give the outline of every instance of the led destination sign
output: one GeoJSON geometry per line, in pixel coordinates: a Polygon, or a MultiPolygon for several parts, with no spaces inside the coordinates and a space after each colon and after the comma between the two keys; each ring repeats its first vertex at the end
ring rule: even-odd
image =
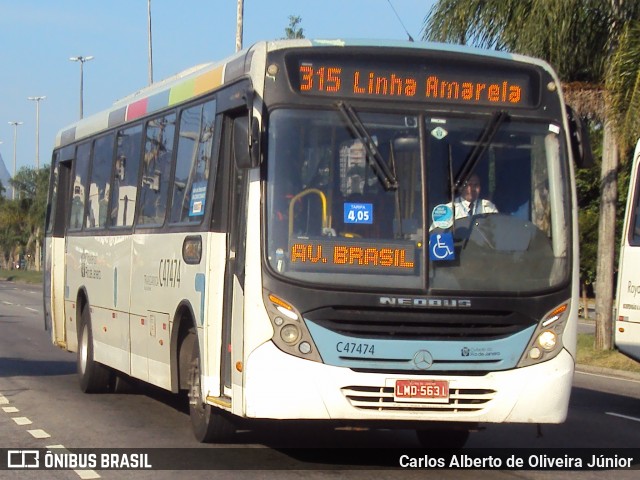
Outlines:
{"type": "Polygon", "coordinates": [[[470,65],[466,68],[461,65],[426,64],[420,66],[410,62],[401,66],[382,63],[370,63],[338,60],[333,62],[329,60],[316,61],[300,60],[297,64],[298,71],[292,74],[292,82],[299,93],[350,98],[370,98],[392,100],[406,100],[455,104],[490,106],[531,107],[537,105],[539,95],[537,86],[536,74],[526,70],[510,70],[486,66],[470,65]]]}
{"type": "Polygon", "coordinates": [[[319,270],[341,272],[377,273],[388,274],[413,274],[415,266],[415,247],[412,243],[402,242],[381,242],[369,243],[364,240],[354,241],[344,241],[302,238],[291,240],[289,256],[289,262],[292,269],[297,270],[319,270]]]}

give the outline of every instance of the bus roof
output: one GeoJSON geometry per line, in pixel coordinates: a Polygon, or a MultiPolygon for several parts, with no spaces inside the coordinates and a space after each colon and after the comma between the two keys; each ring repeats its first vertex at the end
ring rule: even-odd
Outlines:
{"type": "Polygon", "coordinates": [[[249,66],[244,61],[256,50],[272,51],[289,48],[358,47],[402,48],[416,50],[458,53],[519,61],[536,64],[551,71],[547,63],[540,60],[520,55],[451,44],[386,40],[330,39],[325,40],[298,39],[260,42],[217,63],[208,63],[195,66],[166,79],[153,84],[115,102],[110,108],[85,118],[59,131],[56,138],[54,147],[58,148],[100,132],[209,92],[246,74],[249,66]]]}

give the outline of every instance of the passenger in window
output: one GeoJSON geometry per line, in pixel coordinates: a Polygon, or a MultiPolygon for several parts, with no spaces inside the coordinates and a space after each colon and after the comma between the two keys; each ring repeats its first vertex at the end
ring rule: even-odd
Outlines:
{"type": "Polygon", "coordinates": [[[457,219],[475,215],[493,213],[498,213],[498,209],[490,200],[481,198],[481,185],[479,176],[473,173],[462,186],[461,193],[454,201],[455,217],[457,219]]]}

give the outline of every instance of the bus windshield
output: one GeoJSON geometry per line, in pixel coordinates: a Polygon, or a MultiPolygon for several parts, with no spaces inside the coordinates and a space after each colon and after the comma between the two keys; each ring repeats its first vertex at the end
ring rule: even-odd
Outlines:
{"type": "Polygon", "coordinates": [[[270,115],[266,200],[267,258],[272,270],[291,279],[328,286],[367,287],[421,290],[528,293],[558,287],[569,279],[571,225],[569,207],[567,160],[560,125],[504,117],[496,124],[490,115],[415,114],[364,111],[312,110],[280,108],[270,115]],[[487,136],[488,123],[493,131],[487,136]]]}

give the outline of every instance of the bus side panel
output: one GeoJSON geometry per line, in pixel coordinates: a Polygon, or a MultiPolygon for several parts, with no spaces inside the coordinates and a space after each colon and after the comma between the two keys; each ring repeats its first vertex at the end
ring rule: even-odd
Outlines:
{"type": "Polygon", "coordinates": [[[621,243],[619,266],[617,296],[616,295],[615,342],[619,350],[632,358],[640,361],[640,246],[636,241],[630,242],[631,238],[640,238],[640,231],[632,231],[640,226],[638,219],[640,198],[640,141],[635,151],[632,171],[621,243]]]}
{"type": "Polygon", "coordinates": [[[67,251],[68,281],[71,302],[75,302],[80,291],[86,288],[90,308],[95,360],[129,374],[129,317],[130,237],[124,236],[69,237],[69,246],[67,251]]]}
{"type": "MultiPolygon", "coordinates": [[[[129,326],[131,342],[131,375],[165,389],[171,389],[171,332],[174,327],[174,317],[179,307],[184,306],[193,312],[194,322],[199,329],[203,327],[203,320],[205,311],[207,267],[206,243],[208,234],[203,232],[195,234],[180,233],[160,234],[133,234],[133,263],[131,287],[131,313],[129,326]],[[203,256],[198,264],[187,264],[182,254],[183,244],[187,238],[192,239],[201,238],[203,256]]],[[[199,339],[204,338],[199,331],[199,339]]],[[[201,351],[206,351],[202,344],[201,351]]]]}

